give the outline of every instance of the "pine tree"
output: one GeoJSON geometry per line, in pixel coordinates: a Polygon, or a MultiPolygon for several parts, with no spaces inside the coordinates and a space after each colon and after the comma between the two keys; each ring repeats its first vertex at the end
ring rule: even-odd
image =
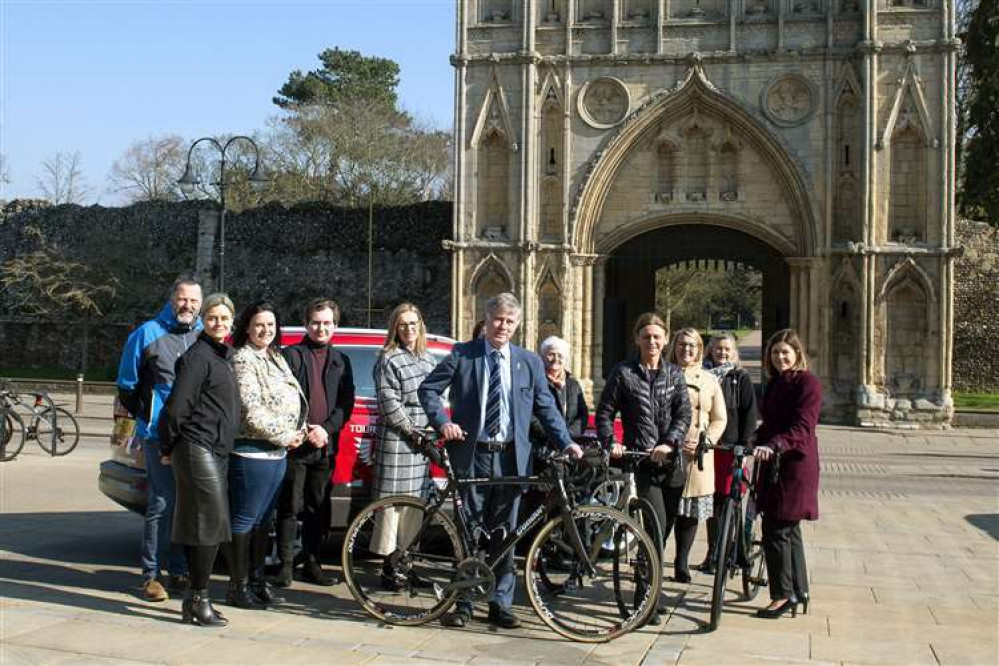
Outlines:
{"type": "Polygon", "coordinates": [[[962,170],[959,194],[959,208],[962,215],[987,221],[992,225],[999,227],[999,0],[980,0],[977,7],[971,10],[964,36],[965,44],[963,68],[965,74],[962,109],[961,138],[964,144],[961,152],[962,170]]]}

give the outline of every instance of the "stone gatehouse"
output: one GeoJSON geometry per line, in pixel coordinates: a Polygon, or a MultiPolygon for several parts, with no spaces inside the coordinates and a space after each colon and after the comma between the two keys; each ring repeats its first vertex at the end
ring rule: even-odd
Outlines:
{"type": "Polygon", "coordinates": [[[952,288],[954,257],[954,63],[953,0],[458,0],[456,55],[456,169],[452,311],[455,336],[466,339],[486,297],[510,289],[525,302],[522,342],[532,347],[547,334],[559,333],[572,342],[572,368],[589,388],[599,389],[605,372],[626,353],[635,314],[654,307],[654,270],[688,260],[717,260],[753,266],[764,274],[764,334],[789,324],[800,331],[826,389],[826,418],[864,424],[945,422],[951,415],[952,288]]]}

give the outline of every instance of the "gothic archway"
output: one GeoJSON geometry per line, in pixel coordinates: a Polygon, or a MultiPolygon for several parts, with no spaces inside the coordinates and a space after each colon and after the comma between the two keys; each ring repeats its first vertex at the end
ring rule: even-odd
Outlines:
{"type": "Polygon", "coordinates": [[[790,268],[781,250],[752,235],[723,224],[724,218],[681,218],[661,220],[659,226],[638,233],[607,252],[604,279],[605,290],[602,309],[603,333],[602,375],[606,376],[613,364],[623,359],[630,352],[632,324],[640,313],[655,309],[655,274],[657,269],[682,262],[722,262],[745,265],[760,271],[763,276],[763,301],[762,324],[764,339],[772,332],[790,324],[790,268]]]}

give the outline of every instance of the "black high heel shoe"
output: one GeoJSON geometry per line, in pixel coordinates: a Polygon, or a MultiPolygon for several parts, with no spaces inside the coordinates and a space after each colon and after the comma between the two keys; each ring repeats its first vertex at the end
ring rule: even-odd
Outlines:
{"type": "Polygon", "coordinates": [[[798,601],[792,598],[784,601],[781,605],[774,608],[766,608],[760,609],[754,614],[758,617],[768,619],[776,619],[790,612],[792,618],[796,617],[798,601]]]}
{"type": "Polygon", "coordinates": [[[802,606],[802,614],[807,616],[810,598],[809,593],[805,592],[798,595],[798,599],[802,606]]]}

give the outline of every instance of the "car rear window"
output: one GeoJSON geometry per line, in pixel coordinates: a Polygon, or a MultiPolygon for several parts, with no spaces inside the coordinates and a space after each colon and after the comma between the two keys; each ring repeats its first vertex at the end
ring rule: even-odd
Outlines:
{"type": "MultiPolygon", "coordinates": [[[[376,346],[341,346],[337,345],[336,348],[347,356],[351,363],[356,395],[358,397],[375,399],[375,392],[373,376],[373,368],[381,348],[376,346]]],[[[434,361],[435,365],[447,355],[443,352],[430,349],[430,354],[434,361]]]]}

